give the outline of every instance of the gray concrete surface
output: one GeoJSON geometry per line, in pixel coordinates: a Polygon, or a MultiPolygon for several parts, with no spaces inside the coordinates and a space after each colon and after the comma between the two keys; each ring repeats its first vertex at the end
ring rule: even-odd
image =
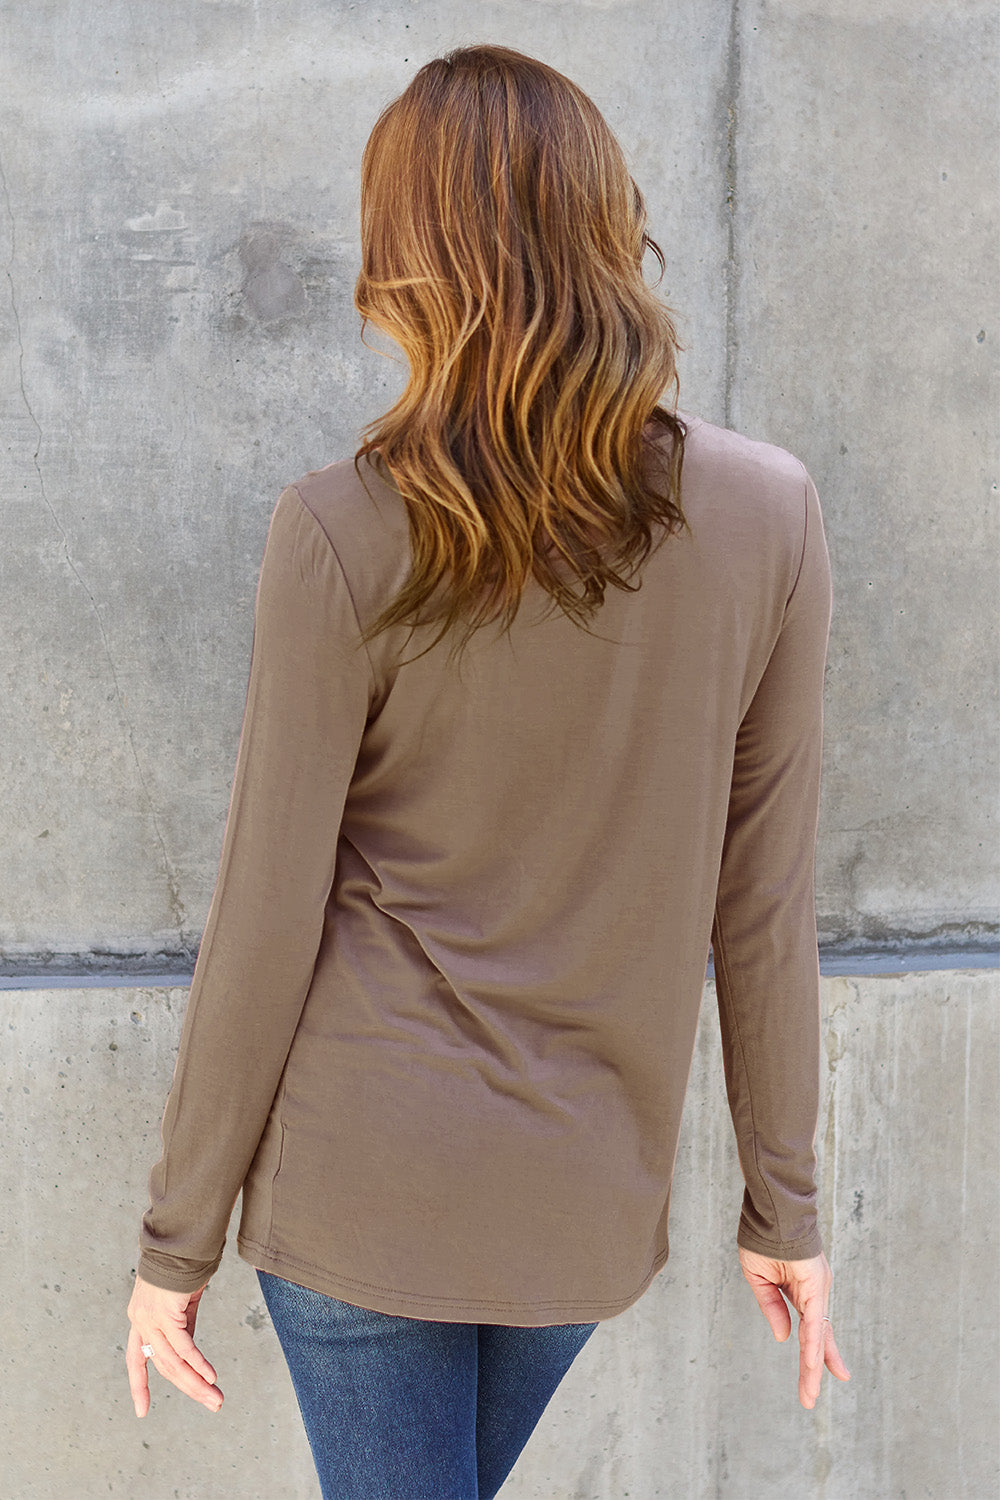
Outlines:
{"type": "Polygon", "coordinates": [[[662,292],[680,313],[684,401],[689,408],[794,449],[810,467],[823,499],[836,578],[817,895],[824,943],[981,942],[997,912],[996,422],[995,161],[996,10],[992,3],[918,0],[675,0],[454,4],[210,3],[47,0],[3,9],[0,259],[8,274],[0,306],[0,426],[5,532],[0,568],[5,768],[0,964],[67,954],[70,968],[110,966],[125,954],[192,958],[214,884],[248,670],[254,586],[269,514],[281,486],[308,468],[354,452],[361,427],[387,406],[403,383],[401,367],[363,348],[350,298],[358,266],[357,187],[360,151],[378,112],[426,58],[468,40],[501,40],[552,61],[589,89],[621,137],[669,262],[662,292]]]}
{"type": "MultiPolygon", "coordinates": [[[[817,1408],[808,1413],[796,1402],[797,1340],[777,1345],[739,1271],[734,1241],[743,1187],[725,1095],[714,986],[706,986],[672,1196],[670,1260],[638,1304],[600,1326],[562,1383],[502,1493],[511,1500],[784,1500],[993,1500],[997,1493],[996,1191],[998,1054],[996,973],[969,971],[823,980],[825,1088],[819,1141],[823,1227],[835,1276],[830,1316],[853,1379],[844,1385],[827,1376],[817,1408]]],[[[253,1273],[230,1245],[200,1311],[199,1335],[227,1397],[221,1414],[210,1415],[154,1376],[154,1407],[142,1423],[132,1413],[122,1358],[138,1218],[172,1065],[186,991],[115,989],[0,994],[3,1036],[0,1279],[5,1334],[0,1345],[0,1500],[93,1500],[141,1495],[150,1500],[317,1500],[318,1494],[289,1379],[253,1273]]]]}
{"type": "Polygon", "coordinates": [[[817,901],[821,932],[840,942],[908,934],[955,941],[995,922],[997,897],[997,565],[998,255],[996,130],[987,145],[983,126],[996,118],[997,6],[980,0],[896,0],[875,6],[854,0],[739,0],[737,105],[730,426],[777,438],[810,465],[823,499],[835,582],[817,901]]]}

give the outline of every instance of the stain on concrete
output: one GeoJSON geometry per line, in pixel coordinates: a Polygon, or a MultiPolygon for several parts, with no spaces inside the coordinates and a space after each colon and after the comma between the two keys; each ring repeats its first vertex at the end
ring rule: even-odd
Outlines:
{"type": "Polygon", "coordinates": [[[154,211],[141,214],[126,221],[126,227],[131,231],[144,233],[162,231],[174,231],[187,228],[183,214],[165,203],[159,203],[154,211]]]}
{"type": "Polygon", "coordinates": [[[240,239],[239,252],[245,271],[242,291],[248,307],[259,320],[269,322],[301,315],[306,309],[306,297],[302,280],[283,257],[295,236],[291,226],[278,222],[256,221],[249,226],[240,239]]]}

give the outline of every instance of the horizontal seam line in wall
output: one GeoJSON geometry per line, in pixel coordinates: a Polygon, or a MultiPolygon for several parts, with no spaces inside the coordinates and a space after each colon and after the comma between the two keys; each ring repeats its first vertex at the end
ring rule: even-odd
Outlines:
{"type": "MultiPolygon", "coordinates": [[[[904,949],[897,953],[860,953],[843,950],[820,949],[820,972],[822,977],[898,975],[937,971],[1000,970],[1000,952],[995,950],[954,949],[950,950],[904,949]]],[[[71,970],[61,967],[57,970],[34,969],[30,959],[25,958],[0,975],[0,990],[46,990],[60,988],[188,988],[193,977],[193,965],[173,971],[165,969],[147,972],[87,967],[71,970]]],[[[714,980],[714,969],[709,965],[705,980],[714,980]]]]}

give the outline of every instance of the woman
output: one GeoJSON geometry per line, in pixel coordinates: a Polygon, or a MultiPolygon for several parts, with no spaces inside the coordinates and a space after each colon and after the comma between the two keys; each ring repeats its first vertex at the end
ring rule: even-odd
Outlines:
{"type": "Polygon", "coordinates": [[[477,45],[429,62],[379,118],[362,157],[360,314],[399,342],[410,364],[410,384],[354,457],[307,474],[277,499],[261,568],[246,709],[215,893],[198,957],[142,1233],[126,1363],[138,1415],[149,1409],[146,1363],[212,1410],[222,1405],[214,1370],[193,1342],[196,1313],[242,1187],[239,1253],[255,1267],[291,1372],[326,1497],[495,1496],[561,1378],[597,1325],[632,1306],[667,1260],[670,1186],[710,942],[713,946],[728,1095],[746,1187],[735,1237],[743,1272],[779,1341],[799,1312],[799,1400],[814,1406],[824,1365],[846,1381],[827,1313],[831,1276],[817,1224],[815,1139],[820,1077],[819,984],[813,885],[831,577],[817,492],[798,459],[658,403],[676,377],[674,323],[642,278],[646,214],[619,147],[593,103],[559,72],[508,48],[477,45]]]}

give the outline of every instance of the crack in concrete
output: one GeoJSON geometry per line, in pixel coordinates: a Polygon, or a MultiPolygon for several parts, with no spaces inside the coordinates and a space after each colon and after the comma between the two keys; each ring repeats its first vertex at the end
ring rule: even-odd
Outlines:
{"type": "Polygon", "coordinates": [[[121,721],[124,726],[142,791],[159,845],[167,882],[168,904],[172,921],[177,928],[182,948],[186,943],[183,926],[187,916],[186,909],[181,898],[175,869],[170,859],[134,741],[132,725],[128,717],[108,639],[96,600],[81,574],[70,553],[67,534],[48,496],[40,461],[43,431],[28,397],[24,377],[24,346],[13,272],[16,255],[16,224],[3,159],[0,155],[0,182],[10,227],[10,253],[5,272],[10,290],[10,302],[18,351],[18,376],[20,393],[24,407],[37,435],[33,456],[33,463],[42,500],[61,538],[66,561],[88,599],[97,621],[113,682],[121,721]]]}
{"type": "Polygon", "coordinates": [[[736,243],[738,110],[741,79],[740,24],[740,0],[731,0],[725,89],[726,127],[725,195],[727,243],[725,267],[725,316],[724,427],[731,428],[733,420],[732,405],[736,374],[737,344],[737,294],[738,272],[736,243]]]}

